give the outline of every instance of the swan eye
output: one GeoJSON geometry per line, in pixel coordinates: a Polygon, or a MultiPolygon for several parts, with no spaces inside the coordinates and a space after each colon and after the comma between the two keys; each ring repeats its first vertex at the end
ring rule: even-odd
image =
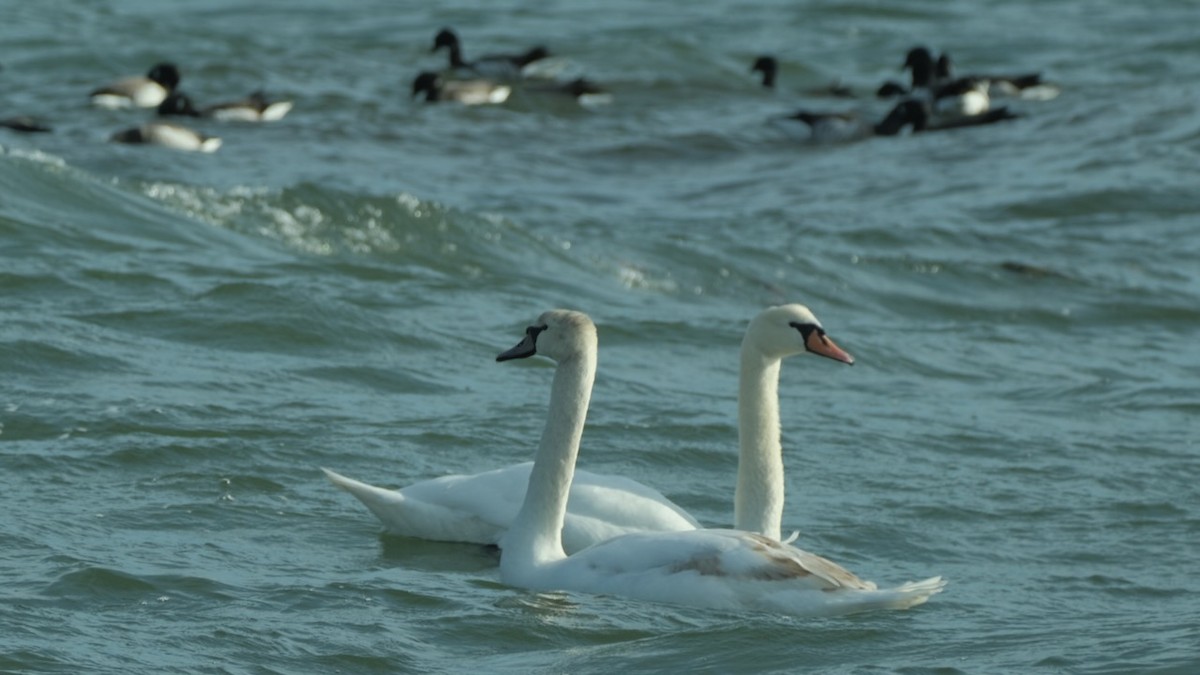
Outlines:
{"type": "Polygon", "coordinates": [[[810,323],[792,322],[789,325],[797,329],[800,333],[807,351],[817,353],[823,353],[823,350],[830,344],[824,329],[818,325],[810,323]],[[812,341],[815,336],[816,342],[812,341]]]}
{"type": "Polygon", "coordinates": [[[824,338],[825,334],[824,329],[817,325],[810,323],[792,322],[788,324],[800,332],[804,341],[807,342],[812,334],[815,332],[818,337],[824,338]]]}

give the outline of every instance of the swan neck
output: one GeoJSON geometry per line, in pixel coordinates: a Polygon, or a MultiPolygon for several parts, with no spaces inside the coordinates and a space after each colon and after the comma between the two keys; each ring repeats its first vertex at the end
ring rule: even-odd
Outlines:
{"type": "Polygon", "coordinates": [[[735,527],[740,530],[756,532],[775,539],[780,539],[785,487],[779,412],[778,388],[781,360],[768,358],[743,343],[738,402],[739,451],[738,473],[735,494],[735,527]]]}
{"type": "Polygon", "coordinates": [[[566,557],[562,545],[562,532],[566,514],[568,497],[594,380],[596,365],[596,353],[594,348],[558,363],[553,381],[548,416],[535,458],[523,504],[503,542],[502,568],[525,570],[566,557]]]}

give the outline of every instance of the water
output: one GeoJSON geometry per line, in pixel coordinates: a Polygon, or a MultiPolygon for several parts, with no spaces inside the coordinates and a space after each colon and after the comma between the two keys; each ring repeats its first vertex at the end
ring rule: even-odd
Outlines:
{"type": "Polygon", "coordinates": [[[53,135],[0,134],[0,504],[0,670],[36,672],[954,672],[1185,673],[1200,667],[1200,502],[1197,189],[1197,10],[1188,3],[1044,2],[762,3],[441,3],[413,8],[385,2],[76,2],[0,7],[2,115],[36,114],[55,127],[53,135]],[[883,584],[944,574],[948,590],[916,610],[817,620],[717,612],[570,594],[531,594],[499,584],[493,552],[381,535],[372,516],[320,476],[319,465],[388,486],[528,459],[543,420],[549,365],[492,362],[543,309],[564,305],[588,311],[600,326],[601,366],[580,462],[597,471],[638,476],[714,526],[732,520],[737,348],[745,323],[767,304],[806,302],[858,365],[792,359],[781,386],[788,483],[785,528],[799,529],[803,545],[883,584]],[[905,50],[921,41],[951,52],[964,70],[1043,70],[1065,89],[1055,101],[1013,103],[1026,118],[997,127],[812,148],[780,137],[764,120],[802,105],[830,110],[878,104],[814,99],[801,92],[837,79],[866,91],[896,74],[905,50]],[[104,139],[144,115],[88,109],[83,95],[95,85],[169,58],[181,64],[184,88],[203,104],[259,88],[296,100],[294,113],[273,126],[200,125],[226,140],[215,156],[111,145],[104,139]],[[613,105],[589,110],[529,96],[491,110],[415,105],[406,94],[413,74],[442,61],[426,51],[441,25],[458,27],[468,55],[543,43],[616,93],[613,105]],[[762,92],[746,70],[761,51],[782,59],[781,92],[762,92]]]}

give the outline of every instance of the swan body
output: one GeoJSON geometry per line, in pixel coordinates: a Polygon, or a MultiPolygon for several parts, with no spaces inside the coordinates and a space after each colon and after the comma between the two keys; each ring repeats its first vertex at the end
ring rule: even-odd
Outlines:
{"type": "MultiPolygon", "coordinates": [[[[785,487],[780,431],[778,385],[782,359],[807,352],[852,365],[854,359],[828,339],[817,318],[803,305],[787,305],[763,311],[751,321],[742,340],[738,398],[739,454],[735,507],[735,527],[780,540],[785,487]]],[[[323,469],[333,484],[357,497],[393,534],[434,540],[496,544],[512,523],[528,488],[531,461],[469,476],[446,476],[393,490],[372,486],[323,469]]],[[[696,520],[656,490],[628,478],[577,471],[571,486],[562,537],[564,550],[571,553],[621,534],[645,531],[673,531],[699,528],[696,520]]]]}
{"type": "MultiPolygon", "coordinates": [[[[616,537],[568,556],[561,545],[561,531],[596,368],[596,330],[588,316],[578,312],[554,310],[542,314],[517,346],[499,355],[496,360],[509,360],[541,354],[556,361],[548,418],[540,441],[525,498],[513,524],[501,541],[500,575],[504,583],[530,589],[608,594],[645,600],[720,609],[765,611],[804,616],[832,615],[881,608],[905,609],[922,603],[945,586],[940,576],[884,590],[826,559],[760,534],[737,530],[702,529],[660,533],[637,533],[616,537]]],[[[806,342],[825,337],[812,325],[794,327],[806,342]]]]}
{"type": "MultiPolygon", "coordinates": [[[[532,461],[472,475],[451,475],[417,483],[398,490],[387,490],[348,478],[327,469],[322,469],[334,484],[355,496],[375,514],[389,533],[426,539],[495,545],[514,520],[525,494],[532,461]]],[[[686,512],[657,491],[631,479],[580,471],[571,488],[568,511],[563,532],[563,547],[572,552],[619,535],[632,532],[695,529],[700,525],[686,512]]]]}
{"type": "Polygon", "coordinates": [[[158,106],[179,85],[180,73],[173,63],[160,63],[151,68],[146,76],[128,77],[96,89],[90,93],[90,99],[93,105],[109,109],[130,108],[150,108],[158,106]]]}

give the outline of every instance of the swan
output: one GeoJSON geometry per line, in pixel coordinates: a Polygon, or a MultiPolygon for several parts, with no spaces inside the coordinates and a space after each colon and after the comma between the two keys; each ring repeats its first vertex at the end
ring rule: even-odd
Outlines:
{"type": "MultiPolygon", "coordinates": [[[[499,362],[541,354],[556,362],[548,414],[521,509],[501,542],[500,578],[505,584],[540,591],[571,591],[622,596],[643,600],[718,609],[762,611],[803,616],[824,616],[876,609],[902,609],[918,605],[944,588],[941,576],[882,590],[831,561],[760,534],[739,530],[704,529],[634,533],[616,537],[567,556],[561,538],[571,483],[593,385],[597,356],[596,328],[586,314],[567,310],[552,310],[541,315],[516,346],[496,356],[499,362]]],[[[823,339],[816,326],[794,326],[809,341],[823,339]]]]}
{"type": "MultiPolygon", "coordinates": [[[[784,475],[779,417],[778,385],[782,358],[809,352],[851,365],[854,359],[832,342],[813,313],[804,305],[792,304],[765,309],[749,323],[741,345],[738,403],[739,453],[733,526],[780,540],[784,492],[784,475]]],[[[394,534],[434,540],[496,544],[515,517],[528,484],[532,462],[528,462],[473,475],[454,475],[423,481],[395,491],[377,487],[322,469],[333,484],[357,497],[394,534]]],[[[572,552],[627,532],[688,530],[700,527],[695,519],[660,493],[634,480],[579,470],[574,476],[562,538],[565,551],[572,552]]]]}

